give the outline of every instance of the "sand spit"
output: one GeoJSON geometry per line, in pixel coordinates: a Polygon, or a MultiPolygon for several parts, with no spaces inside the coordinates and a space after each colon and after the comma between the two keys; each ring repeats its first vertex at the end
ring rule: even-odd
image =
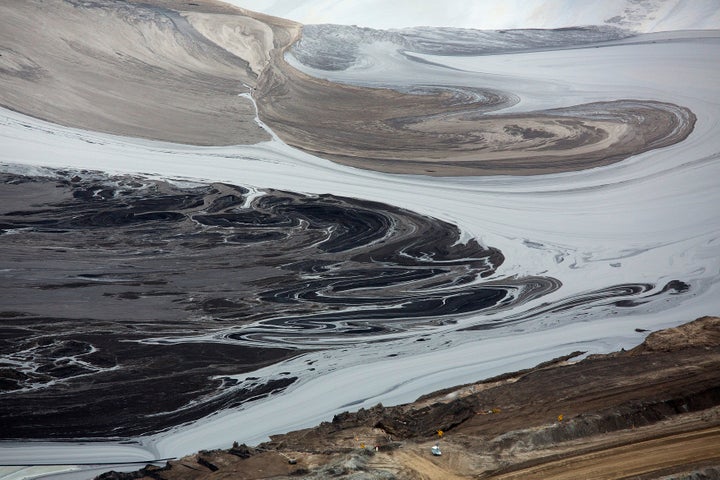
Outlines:
{"type": "Polygon", "coordinates": [[[108,473],[99,478],[108,479],[152,478],[170,480],[198,480],[208,478],[239,478],[247,480],[263,478],[422,479],[448,479],[471,478],[497,479],[654,478],[717,478],[720,468],[720,317],[704,317],[683,326],[651,334],[643,344],[632,350],[593,356],[573,362],[580,351],[530,369],[427,395],[415,403],[385,408],[380,405],[370,409],[336,415],[333,420],[312,428],[272,437],[271,441],[255,447],[235,444],[230,450],[207,451],[129,474],[108,473]],[[442,456],[431,456],[430,447],[440,441],[442,456]],[[438,429],[443,431],[442,439],[438,440],[438,429]]]}
{"type": "Polygon", "coordinates": [[[519,100],[512,92],[431,86],[405,91],[342,85],[311,77],[288,65],[283,54],[301,36],[299,24],[230,7],[212,1],[186,2],[159,0],[147,2],[95,0],[91,2],[31,0],[0,5],[2,56],[0,60],[0,106],[65,125],[112,133],[198,145],[253,144],[270,138],[256,123],[253,104],[238,94],[254,92],[261,118],[289,145],[350,166],[387,172],[435,175],[530,175],[590,168],[610,164],[635,154],[680,142],[692,131],[695,117],[688,109],[667,103],[625,99],[522,114],[484,114],[514,105],[519,100]]]}

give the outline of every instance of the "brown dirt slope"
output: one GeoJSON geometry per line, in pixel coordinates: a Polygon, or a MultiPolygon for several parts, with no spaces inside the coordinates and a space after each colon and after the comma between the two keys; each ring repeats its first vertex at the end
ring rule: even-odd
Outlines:
{"type": "Polygon", "coordinates": [[[0,3],[0,106],[59,124],[97,131],[190,144],[208,145],[249,144],[271,139],[256,123],[254,105],[248,100],[237,95],[251,91],[257,78],[257,67],[262,51],[272,47],[272,30],[268,24],[238,15],[238,10],[213,0],[193,2],[166,0],[134,1],[27,0],[0,3]],[[237,46],[243,38],[260,48],[230,51],[218,45],[219,37],[207,35],[206,23],[212,23],[212,31],[232,39],[237,46]]]}
{"type": "Polygon", "coordinates": [[[340,415],[318,427],[276,436],[269,442],[254,448],[238,445],[227,451],[203,452],[160,467],[149,467],[133,474],[108,473],[103,478],[151,478],[173,480],[196,480],[209,478],[406,479],[448,479],[469,478],[526,479],[716,478],[720,477],[720,317],[703,317],[680,327],[650,334],[643,344],[627,352],[592,356],[573,364],[565,357],[532,369],[428,395],[416,403],[394,407],[378,407],[340,415]],[[439,441],[444,454],[438,457],[430,454],[430,447],[439,441]],[[445,431],[442,440],[438,439],[437,429],[445,431]]]}

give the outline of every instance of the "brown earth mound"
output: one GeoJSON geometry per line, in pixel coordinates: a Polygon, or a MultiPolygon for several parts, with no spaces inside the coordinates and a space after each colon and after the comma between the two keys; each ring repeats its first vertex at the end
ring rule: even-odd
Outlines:
{"type": "Polygon", "coordinates": [[[630,351],[630,354],[636,354],[650,352],[669,352],[694,347],[712,347],[720,345],[720,323],[716,317],[703,317],[697,320],[676,328],[672,328],[651,333],[642,344],[630,351]]]}

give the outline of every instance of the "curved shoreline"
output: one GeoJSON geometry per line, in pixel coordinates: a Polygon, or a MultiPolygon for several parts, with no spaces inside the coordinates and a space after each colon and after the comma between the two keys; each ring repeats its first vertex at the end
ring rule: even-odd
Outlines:
{"type": "Polygon", "coordinates": [[[489,175],[534,175],[575,171],[612,164],[643,152],[672,145],[684,140],[692,133],[696,119],[694,113],[687,108],[669,103],[649,100],[621,99],[609,102],[597,102],[525,113],[504,114],[496,112],[517,102],[512,92],[472,89],[465,95],[460,87],[433,87],[439,93],[431,94],[425,89],[417,95],[387,88],[374,88],[338,83],[310,76],[291,66],[283,57],[290,45],[271,54],[272,60],[259,79],[255,95],[261,117],[283,141],[300,150],[353,167],[391,173],[440,176],[489,175]]]}

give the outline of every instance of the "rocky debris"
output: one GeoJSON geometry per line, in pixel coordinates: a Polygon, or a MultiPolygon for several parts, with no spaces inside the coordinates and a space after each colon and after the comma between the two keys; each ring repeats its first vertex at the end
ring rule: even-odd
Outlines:
{"type": "Polygon", "coordinates": [[[159,480],[163,479],[162,473],[172,470],[172,467],[169,462],[165,466],[161,467],[152,465],[148,465],[137,471],[131,472],[123,472],[111,471],[104,473],[97,477],[97,480],[133,480],[142,478],[147,479],[149,478],[159,480]]]}
{"type": "Polygon", "coordinates": [[[631,354],[640,354],[650,352],[667,352],[674,351],[686,348],[706,348],[716,346],[720,344],[720,317],[706,316],[675,328],[671,328],[651,333],[643,343],[629,352],[631,354]]]}
{"type": "Polygon", "coordinates": [[[720,467],[708,467],[693,471],[657,478],[657,480],[720,480],[720,467]]]}
{"type": "Polygon", "coordinates": [[[211,471],[214,472],[219,470],[219,467],[208,460],[204,457],[202,456],[198,456],[197,461],[198,464],[203,466],[207,468],[211,471]]]}
{"type": "Polygon", "coordinates": [[[309,480],[323,480],[329,478],[334,478],[346,480],[395,480],[396,476],[390,472],[372,469],[370,461],[374,454],[373,450],[362,449],[350,454],[345,454],[338,459],[325,465],[301,478],[309,480]]]}
{"type": "Polygon", "coordinates": [[[244,444],[239,445],[236,441],[232,448],[228,452],[231,454],[236,456],[240,458],[248,458],[257,453],[255,449],[244,444]]]}
{"type": "Polygon", "coordinates": [[[500,452],[506,449],[529,451],[548,447],[573,440],[647,426],[682,414],[710,409],[720,404],[720,385],[703,391],[654,402],[630,403],[594,413],[580,414],[567,420],[554,422],[538,427],[512,431],[494,438],[487,445],[489,450],[500,452]]]}
{"type": "Polygon", "coordinates": [[[377,428],[381,428],[390,434],[400,438],[425,437],[431,437],[439,430],[448,431],[476,415],[477,405],[472,400],[464,399],[460,399],[447,403],[439,403],[416,410],[405,412],[393,410],[391,413],[383,415],[375,425],[377,428]]]}

